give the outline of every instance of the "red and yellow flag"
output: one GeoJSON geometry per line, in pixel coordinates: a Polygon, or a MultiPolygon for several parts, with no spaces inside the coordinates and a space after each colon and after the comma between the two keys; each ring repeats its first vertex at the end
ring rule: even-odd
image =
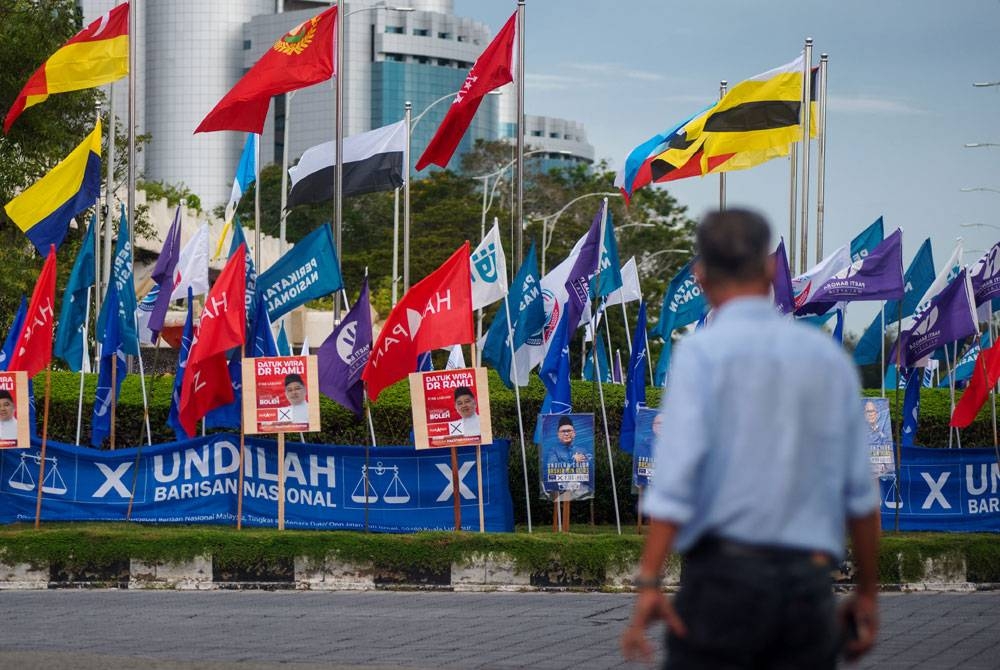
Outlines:
{"type": "Polygon", "coordinates": [[[128,50],[128,32],[129,6],[127,2],[117,6],[78,33],[44,62],[29,79],[6,115],[3,128],[6,134],[13,123],[25,109],[42,102],[51,94],[91,88],[113,82],[129,73],[128,50]]]}
{"type": "Polygon", "coordinates": [[[196,128],[195,133],[225,130],[236,130],[261,134],[270,103],[271,97],[330,79],[335,73],[333,58],[337,12],[336,5],[297,26],[276,41],[273,45],[217,104],[196,128]]]}

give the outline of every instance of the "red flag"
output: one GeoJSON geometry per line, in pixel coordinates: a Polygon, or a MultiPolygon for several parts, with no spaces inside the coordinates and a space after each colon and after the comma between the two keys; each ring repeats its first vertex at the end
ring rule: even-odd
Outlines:
{"type": "Polygon", "coordinates": [[[1000,377],[1000,353],[996,344],[988,348],[981,350],[976,360],[973,375],[961,398],[957,403],[950,422],[951,427],[964,428],[971,424],[987,399],[991,388],[995,386],[1000,377]]]}
{"type": "Polygon", "coordinates": [[[294,28],[276,41],[273,45],[218,103],[196,129],[194,133],[224,130],[237,130],[261,134],[272,96],[298,89],[330,79],[335,73],[333,58],[337,10],[335,6],[294,28]]]}
{"type": "Polygon", "coordinates": [[[198,327],[191,345],[182,384],[178,415],[182,426],[189,435],[195,434],[197,422],[214,408],[230,403],[234,400],[225,354],[227,350],[244,344],[246,332],[245,294],[246,290],[245,244],[241,244],[239,249],[232,255],[207,296],[198,327]]]}
{"type": "Polygon", "coordinates": [[[467,241],[444,264],[410,289],[393,309],[380,332],[361,378],[367,383],[369,398],[374,401],[385,387],[405,377],[413,371],[418,354],[456,344],[474,342],[469,241],[467,241]]]}
{"type": "Polygon", "coordinates": [[[29,379],[48,366],[51,360],[54,329],[54,309],[56,274],[56,251],[54,245],[50,245],[50,250],[42,269],[33,292],[22,330],[19,336],[7,369],[12,371],[25,370],[29,379]]]}
{"type": "Polygon", "coordinates": [[[437,131],[414,168],[419,171],[431,163],[446,167],[472,120],[484,96],[491,91],[513,81],[514,46],[516,41],[517,17],[515,12],[476,61],[437,131]]]}

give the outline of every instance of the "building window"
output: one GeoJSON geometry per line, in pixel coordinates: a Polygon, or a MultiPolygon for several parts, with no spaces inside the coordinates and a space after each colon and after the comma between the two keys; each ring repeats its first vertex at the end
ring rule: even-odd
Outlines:
{"type": "Polygon", "coordinates": [[[458,35],[460,36],[457,36],[457,41],[460,42],[465,42],[468,40],[467,36],[462,35],[458,35]]]}
{"type": "Polygon", "coordinates": [[[531,131],[530,135],[534,137],[542,137],[543,135],[542,131],[531,131]]]}
{"type": "Polygon", "coordinates": [[[401,26],[391,26],[387,25],[385,28],[385,33],[390,34],[404,34],[404,28],[401,26]]]}
{"type": "Polygon", "coordinates": [[[437,64],[439,66],[441,66],[448,67],[452,65],[451,61],[447,59],[438,59],[437,64]]]}
{"type": "Polygon", "coordinates": [[[390,54],[385,54],[385,58],[387,61],[400,62],[405,62],[405,56],[401,54],[388,53],[390,54]]]}
{"type": "Polygon", "coordinates": [[[416,58],[416,62],[420,64],[427,64],[430,62],[430,58],[421,56],[417,57],[416,58]]]}
{"type": "Polygon", "coordinates": [[[445,32],[439,32],[438,34],[438,38],[441,39],[451,39],[451,33],[445,32]]]}
{"type": "Polygon", "coordinates": [[[428,36],[429,33],[427,29],[413,29],[412,34],[415,36],[428,36]]]}
{"type": "Polygon", "coordinates": [[[549,132],[549,137],[554,139],[558,139],[559,138],[559,134],[554,132],[550,133],[549,132]]]}
{"type": "Polygon", "coordinates": [[[252,44],[251,40],[244,40],[243,43],[243,50],[249,50],[252,48],[252,44]]]}

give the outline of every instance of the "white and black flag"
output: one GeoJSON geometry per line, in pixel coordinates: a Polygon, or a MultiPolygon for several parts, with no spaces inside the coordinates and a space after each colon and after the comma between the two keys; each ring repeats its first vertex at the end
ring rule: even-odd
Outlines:
{"type": "MultiPolygon", "coordinates": [[[[406,131],[405,120],[343,139],[343,193],[344,197],[399,188],[403,183],[406,131]]],[[[288,169],[292,184],[288,199],[288,208],[303,204],[330,200],[335,196],[336,141],[330,141],[307,149],[296,166],[288,169]]]]}

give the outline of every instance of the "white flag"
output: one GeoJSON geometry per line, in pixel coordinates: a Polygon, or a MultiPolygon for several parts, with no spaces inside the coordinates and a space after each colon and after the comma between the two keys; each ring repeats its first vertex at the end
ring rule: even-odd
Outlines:
{"type": "Polygon", "coordinates": [[[812,296],[826,281],[845,268],[852,264],[849,245],[844,245],[825,258],[818,264],[804,273],[792,279],[792,287],[796,309],[810,302],[812,296]]]}
{"type": "Polygon", "coordinates": [[[174,289],[171,295],[171,300],[186,299],[189,286],[195,296],[207,293],[209,284],[208,275],[209,247],[209,227],[207,223],[203,223],[198,229],[195,234],[180,251],[174,275],[174,289]]]}
{"type": "Polygon", "coordinates": [[[501,243],[498,226],[495,222],[491,229],[472,253],[470,259],[472,283],[472,309],[480,309],[502,299],[508,292],[508,284],[506,270],[506,261],[501,243]]]}
{"type": "Polygon", "coordinates": [[[302,345],[301,344],[300,356],[310,356],[310,348],[309,344],[308,335],[304,335],[302,345]]]}
{"type": "Polygon", "coordinates": [[[621,267],[622,287],[609,294],[605,299],[605,305],[609,306],[641,300],[641,292],[635,257],[633,256],[621,267]]]}
{"type": "Polygon", "coordinates": [[[463,350],[461,345],[455,345],[451,346],[445,369],[447,370],[467,368],[466,367],[463,350]]]}

